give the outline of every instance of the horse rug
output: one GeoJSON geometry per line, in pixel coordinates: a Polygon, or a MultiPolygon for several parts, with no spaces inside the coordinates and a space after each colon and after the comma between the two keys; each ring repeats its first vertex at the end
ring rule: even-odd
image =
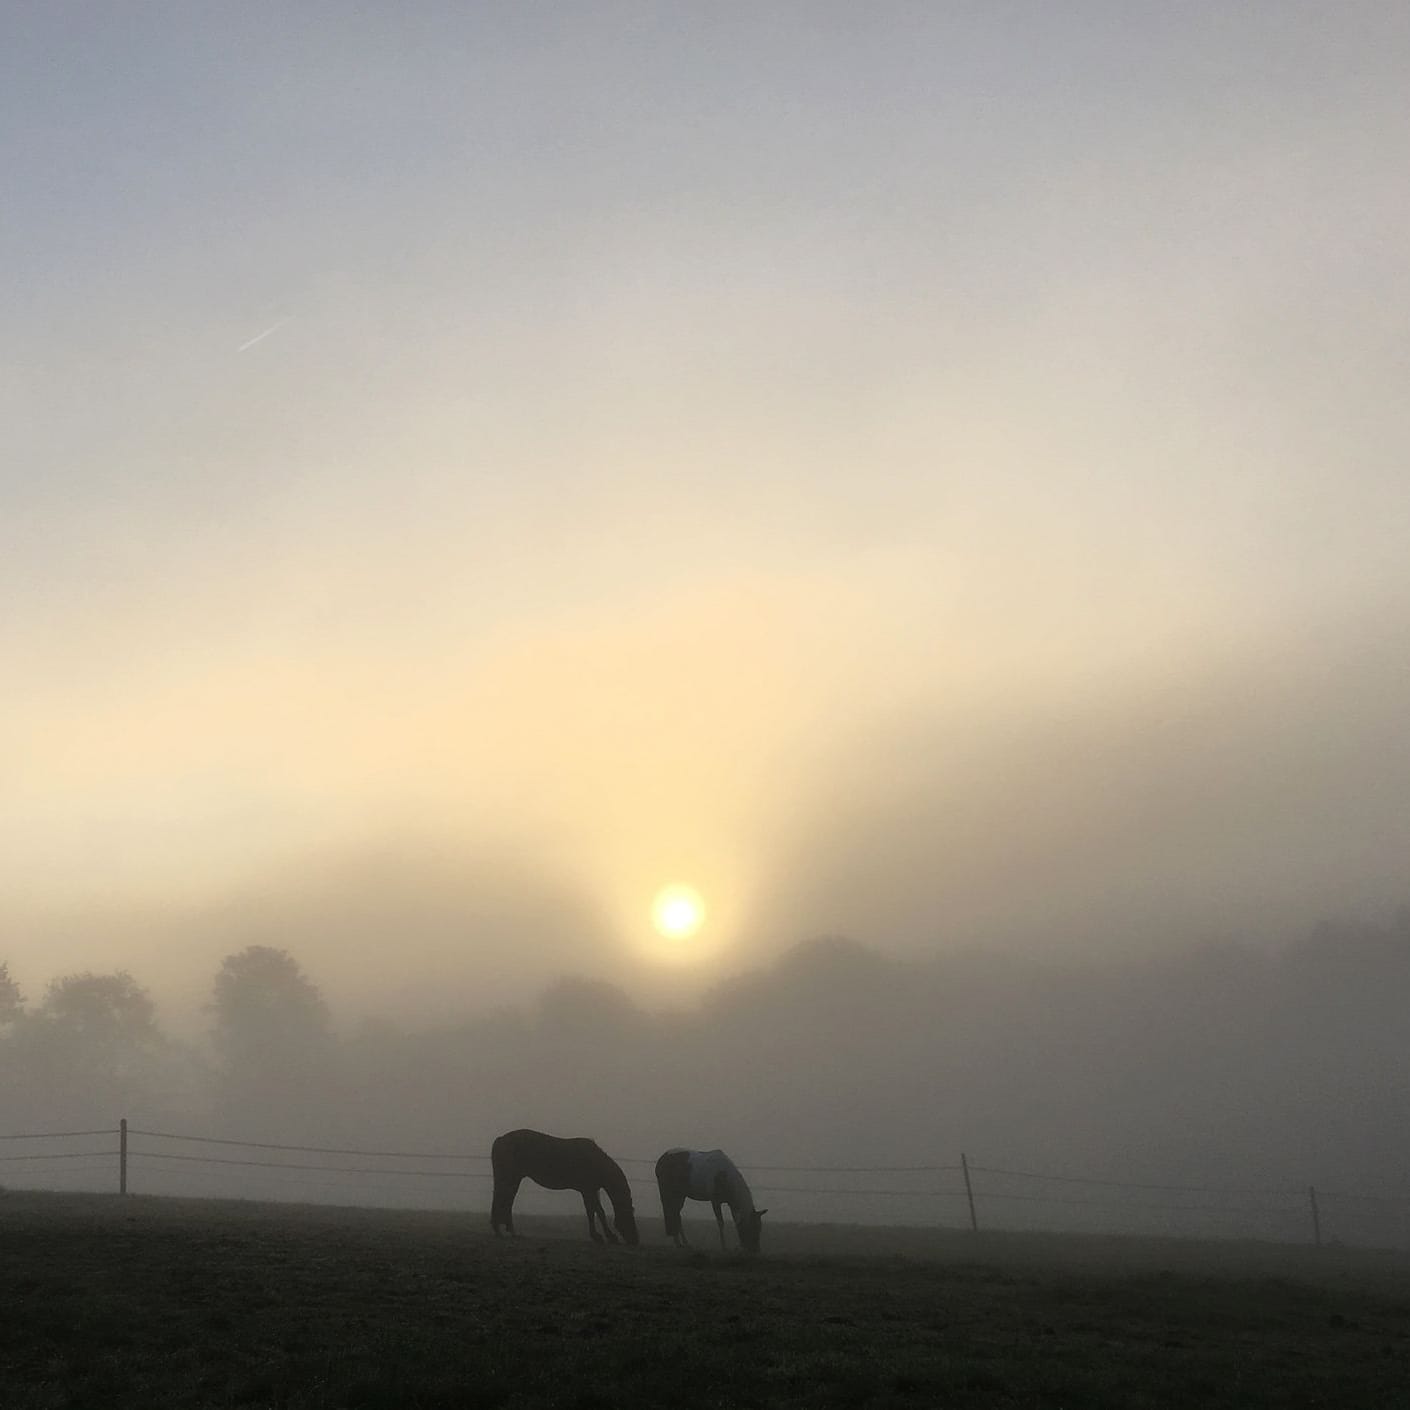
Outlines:
{"type": "Polygon", "coordinates": [[[733,1170],[732,1163],[723,1151],[717,1149],[706,1151],[691,1151],[689,1155],[687,1193],[694,1200],[711,1201],[717,1197],[717,1188],[722,1192],[730,1189],[729,1177],[733,1170]],[[721,1182],[717,1187],[717,1180],[721,1182]]]}

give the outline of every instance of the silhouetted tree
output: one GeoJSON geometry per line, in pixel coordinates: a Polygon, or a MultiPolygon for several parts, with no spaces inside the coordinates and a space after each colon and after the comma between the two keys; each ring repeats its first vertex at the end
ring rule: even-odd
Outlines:
{"type": "Polygon", "coordinates": [[[539,998],[539,1026],[551,1036],[572,1040],[620,1042],[640,1035],[648,1025],[647,1016],[624,991],[609,982],[568,975],[552,983],[539,998]]]}
{"type": "Polygon", "coordinates": [[[86,972],[63,977],[52,982],[33,1018],[80,1063],[99,1065],[111,1072],[123,1073],[142,1063],[162,1045],[154,1004],[148,992],[125,970],[109,974],[86,972]]]}
{"type": "Polygon", "coordinates": [[[51,982],[40,1005],[17,1022],[13,1039],[16,1056],[34,1107],[51,1117],[85,1115],[110,1121],[118,1111],[141,1110],[161,1086],[168,1045],[157,1024],[155,1006],[148,992],[126,971],[103,974],[86,972],[65,976],[51,982]]]}
{"type": "Polygon", "coordinates": [[[327,1008],[317,987],[287,951],[256,944],[226,957],[215,979],[210,1010],[214,1016],[211,1035],[218,1063],[219,1103],[222,1118],[254,1130],[269,1120],[281,1125],[307,1117],[314,1103],[313,1087],[324,1073],[330,1038],[327,1008]]]}
{"type": "Polygon", "coordinates": [[[749,1027],[765,1022],[775,1030],[784,1016],[799,1016],[806,1029],[826,1015],[834,1021],[860,1021],[871,1016],[877,1008],[895,1006],[911,976],[894,961],[875,950],[844,937],[825,937],[799,943],[779,957],[771,967],[741,975],[717,985],[706,997],[703,1008],[717,1021],[749,1027]]]}
{"type": "Polygon", "coordinates": [[[24,1001],[19,987],[11,977],[6,963],[0,963],[0,1123],[8,1123],[23,1114],[18,1109],[23,1091],[23,1074],[18,1065],[17,1040],[16,1033],[24,1013],[24,1001]]]}
{"type": "Polygon", "coordinates": [[[215,980],[211,1008],[214,1014],[213,1038],[219,1051],[230,1060],[247,1060],[253,1055],[302,1046],[325,1039],[328,1031],[327,1008],[316,985],[306,976],[295,958],[284,950],[256,944],[226,958],[215,980]]]}
{"type": "Polygon", "coordinates": [[[24,1012],[24,999],[19,987],[10,975],[7,962],[0,962],[0,1028],[5,1028],[14,1024],[24,1012]]]}

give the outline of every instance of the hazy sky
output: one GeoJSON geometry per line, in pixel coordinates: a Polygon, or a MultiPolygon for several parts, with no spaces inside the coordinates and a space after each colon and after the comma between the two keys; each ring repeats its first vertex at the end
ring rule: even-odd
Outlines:
{"type": "Polygon", "coordinates": [[[1410,899],[1410,652],[1410,8],[1398,2],[751,4],[47,4],[0,10],[0,949],[30,988],[73,964],[128,964],[157,989],[208,980],[214,956],[247,939],[288,944],[339,994],[371,995],[394,960],[399,995],[502,996],[565,968],[668,988],[764,958],[800,936],[837,929],[897,950],[980,943],[1128,945],[1301,926],[1327,911],[1410,899]],[[647,925],[652,893],[668,880],[698,886],[711,916],[676,964],[647,925]]]}

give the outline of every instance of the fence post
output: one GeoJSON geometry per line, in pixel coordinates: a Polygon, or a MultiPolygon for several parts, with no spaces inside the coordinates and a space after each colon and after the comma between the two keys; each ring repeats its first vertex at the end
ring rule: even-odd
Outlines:
{"type": "Polygon", "coordinates": [[[1322,1242],[1318,1201],[1315,1186],[1309,1185],[1308,1190],[1315,1246],[1320,1247],[1322,1242]]]}
{"type": "Polygon", "coordinates": [[[128,1123],[125,1117],[120,1119],[119,1132],[120,1141],[119,1146],[119,1193],[123,1195],[127,1194],[128,1156],[128,1123]]]}
{"type": "Polygon", "coordinates": [[[968,1205],[971,1229],[972,1232],[978,1232],[978,1227],[971,1178],[966,1155],[961,1153],[961,1163],[968,1205]]]}

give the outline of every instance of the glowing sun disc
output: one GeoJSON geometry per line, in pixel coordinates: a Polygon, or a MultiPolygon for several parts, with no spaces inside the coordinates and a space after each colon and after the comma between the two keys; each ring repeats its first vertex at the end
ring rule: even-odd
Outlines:
{"type": "Polygon", "coordinates": [[[658,892],[652,904],[652,923],[659,934],[668,939],[684,939],[693,935],[702,925],[705,915],[704,899],[692,888],[681,885],[671,885],[658,892]]]}

